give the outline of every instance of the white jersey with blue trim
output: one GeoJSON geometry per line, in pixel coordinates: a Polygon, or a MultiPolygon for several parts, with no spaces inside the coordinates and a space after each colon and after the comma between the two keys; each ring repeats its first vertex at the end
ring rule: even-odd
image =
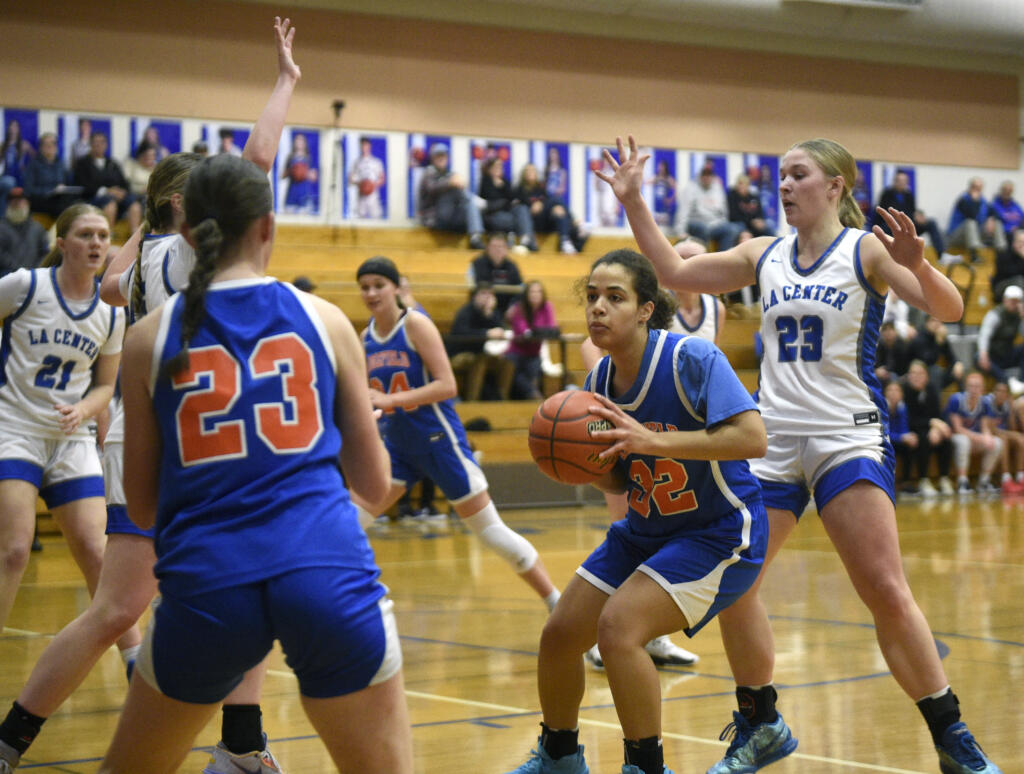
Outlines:
{"type": "Polygon", "coordinates": [[[760,257],[756,271],[762,306],[762,333],[764,349],[757,400],[769,434],[814,435],[840,432],[861,426],[887,427],[886,404],[874,370],[875,354],[886,299],[867,282],[861,262],[860,245],[867,232],[845,228],[809,269],[799,267],[796,233],[776,240],[760,257]]]}
{"type": "MultiPolygon", "coordinates": [[[[158,308],[172,295],[185,287],[196,259],[194,250],[181,234],[146,234],[141,247],[140,260],[142,270],[143,314],[158,308]]],[[[136,318],[131,302],[133,294],[137,264],[133,264],[119,277],[119,292],[129,301],[126,311],[130,325],[136,318]]],[[[119,400],[112,404],[111,419],[106,438],[109,443],[122,443],[124,436],[123,408],[119,400]]]]}
{"type": "Polygon", "coordinates": [[[22,269],[0,280],[0,314],[4,319],[0,353],[0,430],[40,438],[90,438],[90,423],[82,423],[71,436],[65,435],[60,426],[54,404],[73,404],[82,399],[92,383],[92,366],[99,355],[114,355],[120,353],[124,330],[124,315],[100,300],[98,283],[92,298],[86,301],[64,299],[56,279],[57,267],[30,270],[22,269]]]}
{"type": "Polygon", "coordinates": [[[718,300],[716,296],[708,294],[699,294],[702,307],[702,315],[698,324],[692,328],[686,323],[681,311],[677,311],[668,327],[669,331],[686,335],[687,334],[699,337],[714,343],[716,339],[718,330],[718,300]]]}

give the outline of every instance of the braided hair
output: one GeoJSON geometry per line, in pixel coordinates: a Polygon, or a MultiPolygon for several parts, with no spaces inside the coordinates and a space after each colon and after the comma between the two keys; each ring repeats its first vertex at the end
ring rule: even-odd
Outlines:
{"type": "Polygon", "coordinates": [[[196,251],[196,262],[184,291],[184,309],[181,327],[181,350],[165,364],[162,375],[171,376],[189,366],[188,345],[205,317],[205,295],[213,277],[219,268],[222,257],[236,246],[254,221],[272,212],[273,196],[265,172],[252,162],[229,154],[220,154],[204,160],[190,173],[185,189],[186,219],[196,251]]]}

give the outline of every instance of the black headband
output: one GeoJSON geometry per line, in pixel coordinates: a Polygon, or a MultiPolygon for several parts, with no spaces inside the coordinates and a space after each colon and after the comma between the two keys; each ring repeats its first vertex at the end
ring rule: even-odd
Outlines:
{"type": "Polygon", "coordinates": [[[394,262],[387,258],[382,256],[376,256],[365,261],[358,267],[356,276],[357,280],[366,274],[373,274],[382,276],[392,281],[395,285],[399,285],[399,272],[394,262]]]}

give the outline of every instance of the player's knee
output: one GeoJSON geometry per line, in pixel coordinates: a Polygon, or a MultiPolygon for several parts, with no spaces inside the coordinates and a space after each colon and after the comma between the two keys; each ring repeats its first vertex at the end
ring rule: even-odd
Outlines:
{"type": "Polygon", "coordinates": [[[581,635],[581,628],[578,622],[570,615],[553,613],[547,620],[541,634],[540,648],[543,653],[564,652],[582,655],[594,642],[587,643],[581,635]]]}
{"type": "Polygon", "coordinates": [[[525,538],[512,530],[502,522],[487,527],[481,532],[480,536],[485,545],[494,551],[513,567],[517,573],[526,572],[532,568],[537,561],[538,553],[531,543],[525,538]]]}
{"type": "Polygon", "coordinates": [[[111,645],[134,625],[143,611],[137,610],[125,604],[101,604],[95,608],[92,616],[97,638],[111,645]]]}
{"type": "Polygon", "coordinates": [[[489,502],[484,508],[463,521],[478,536],[484,544],[508,562],[520,574],[531,569],[537,561],[538,555],[536,550],[527,539],[510,529],[501,519],[493,503],[489,502]]]}
{"type": "Polygon", "coordinates": [[[19,576],[23,573],[28,564],[31,546],[31,538],[27,539],[12,536],[9,540],[0,545],[0,572],[8,576],[14,575],[19,576]]]}
{"type": "Polygon", "coordinates": [[[598,619],[597,630],[597,641],[600,652],[606,657],[611,654],[643,645],[646,640],[639,632],[635,624],[635,618],[629,615],[629,611],[616,609],[621,606],[606,606],[598,619]]]}

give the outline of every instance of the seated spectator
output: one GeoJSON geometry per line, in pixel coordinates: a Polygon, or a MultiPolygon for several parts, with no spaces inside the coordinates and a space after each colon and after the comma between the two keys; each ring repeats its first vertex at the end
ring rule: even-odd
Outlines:
{"type": "Polygon", "coordinates": [[[461,382],[460,396],[465,400],[472,401],[484,399],[508,399],[514,368],[513,363],[504,357],[509,333],[503,326],[503,316],[497,309],[497,299],[489,283],[479,282],[471,292],[469,301],[456,313],[447,342],[447,348],[453,370],[461,382]],[[485,378],[490,374],[496,377],[496,385],[489,385],[485,394],[485,378]]]}
{"type": "Polygon", "coordinates": [[[69,206],[81,200],[79,187],[72,186],[70,172],[58,156],[58,140],[54,133],[48,132],[41,135],[39,139],[39,153],[29,162],[24,172],[24,189],[33,211],[43,213],[55,218],[69,206]]]}
{"type": "Polygon", "coordinates": [[[521,298],[509,308],[506,318],[513,335],[505,356],[514,364],[514,371],[511,398],[538,400],[543,398],[541,378],[541,350],[544,339],[559,335],[553,306],[547,299],[543,284],[537,280],[529,281],[521,298]]]}
{"type": "Polygon", "coordinates": [[[90,138],[90,153],[77,161],[74,168],[73,175],[76,184],[82,186],[84,198],[103,211],[112,228],[118,219],[127,218],[132,234],[141,224],[141,207],[138,197],[129,190],[129,184],[119,164],[114,160],[107,158],[108,141],[106,135],[100,132],[94,132],[90,138]]]}
{"type": "Polygon", "coordinates": [[[934,317],[929,316],[909,344],[908,356],[912,360],[920,360],[928,368],[930,380],[941,389],[954,382],[961,386],[965,371],[964,364],[956,358],[949,341],[948,330],[943,322],[934,317]]]}
{"type": "Polygon", "coordinates": [[[224,127],[219,130],[218,135],[219,139],[218,154],[227,154],[242,157],[242,148],[239,148],[234,139],[234,130],[228,127],[224,127]]]}
{"type": "Polygon", "coordinates": [[[745,174],[741,174],[736,179],[734,186],[728,193],[728,218],[732,223],[742,225],[744,231],[748,232],[751,237],[768,236],[774,236],[776,228],[774,223],[766,219],[763,212],[760,195],[751,191],[750,178],[745,174]]]}
{"type": "Polygon", "coordinates": [[[1024,226],[1013,231],[1009,239],[1010,243],[1008,247],[997,254],[995,271],[991,277],[993,300],[997,303],[1001,302],[1005,288],[1011,284],[1018,285],[1024,287],[1024,226]]]}
{"type": "Polygon", "coordinates": [[[151,124],[145,130],[140,144],[145,144],[155,149],[155,163],[159,163],[171,153],[170,149],[165,146],[160,138],[159,129],[155,126],[151,124]]]}
{"type": "Polygon", "coordinates": [[[504,176],[503,169],[504,163],[498,155],[485,161],[482,167],[482,176],[479,189],[479,196],[484,200],[483,221],[488,231],[499,231],[510,235],[514,233],[524,251],[537,251],[538,248],[534,233],[533,221],[528,205],[516,199],[511,184],[504,176]]]}
{"type": "Polygon", "coordinates": [[[895,326],[892,322],[884,322],[881,327],[879,340],[876,349],[875,374],[883,386],[894,379],[898,379],[904,375],[909,364],[909,351],[908,342],[899,336],[895,326]]]}
{"type": "Polygon", "coordinates": [[[942,409],[939,389],[929,379],[929,372],[922,361],[911,361],[903,386],[903,403],[906,409],[907,430],[915,435],[915,443],[910,456],[915,464],[914,473],[904,466],[904,471],[910,481],[917,480],[918,491],[925,497],[934,497],[937,493],[947,496],[954,494],[954,488],[949,476],[952,453],[951,439],[952,429],[942,418],[942,409]],[[932,454],[936,456],[939,485],[938,492],[929,477],[929,464],[932,454]]]}
{"type": "Polygon", "coordinates": [[[1000,186],[998,195],[992,200],[991,206],[994,213],[1001,221],[1008,238],[1018,228],[1024,224],[1024,209],[1013,199],[1014,189],[1014,182],[1006,180],[1000,186]]]}
{"type": "Polygon", "coordinates": [[[999,250],[1007,248],[1006,234],[1001,221],[983,196],[984,182],[980,177],[970,178],[968,189],[955,202],[947,231],[949,248],[967,248],[972,262],[978,262],[980,258],[977,251],[985,244],[999,250]]]}
{"type": "Polygon", "coordinates": [[[997,381],[992,392],[985,396],[989,412],[993,419],[993,430],[1002,442],[1001,460],[1002,464],[1001,489],[1004,495],[1017,495],[1024,494],[1024,436],[1020,416],[1024,399],[1011,400],[1008,384],[997,381]]]}
{"type": "Polygon", "coordinates": [[[144,140],[138,145],[134,156],[126,160],[123,168],[131,193],[144,201],[146,194],[149,178],[158,160],[157,158],[158,152],[156,148],[144,140]]]}
{"type": "Polygon", "coordinates": [[[465,178],[449,169],[448,147],[441,143],[435,143],[429,148],[430,164],[424,169],[419,185],[417,199],[417,213],[421,224],[431,229],[470,234],[470,248],[479,249],[484,248],[482,215],[467,188],[465,178]]]}
{"type": "MultiPolygon", "coordinates": [[[[917,208],[915,194],[910,188],[909,175],[904,171],[896,171],[891,185],[883,190],[878,202],[878,207],[885,209],[891,208],[904,213],[913,221],[918,235],[927,234],[931,245],[938,255],[942,256],[945,251],[945,243],[940,229],[936,221],[917,208]]],[[[891,235],[888,224],[883,218],[876,218],[877,224],[882,228],[884,232],[891,235]]]]}
{"type": "Polygon", "coordinates": [[[519,182],[512,194],[514,199],[527,207],[532,219],[534,231],[538,233],[558,232],[559,238],[560,252],[567,254],[576,254],[582,247],[582,243],[579,239],[578,229],[562,200],[548,195],[545,183],[541,180],[536,165],[526,164],[521,170],[519,182]]]}
{"type": "Polygon", "coordinates": [[[29,202],[25,197],[21,188],[13,188],[10,193],[4,216],[0,223],[0,276],[6,275],[20,268],[32,269],[37,267],[49,250],[49,243],[46,230],[31,217],[29,202]]]}
{"type": "Polygon", "coordinates": [[[523,291],[523,282],[519,268],[509,256],[509,248],[503,233],[494,232],[487,235],[485,250],[472,261],[469,268],[468,279],[471,286],[485,283],[492,288],[497,300],[497,313],[503,317],[512,302],[518,298],[523,291]]]}
{"type": "Polygon", "coordinates": [[[991,494],[999,490],[991,483],[990,478],[1001,453],[1002,441],[994,432],[994,423],[984,396],[984,377],[978,371],[971,371],[965,379],[966,388],[964,392],[954,393],[948,400],[945,411],[948,423],[952,429],[953,456],[957,475],[957,494],[972,494],[968,476],[968,466],[972,456],[981,456],[979,472],[976,486],[978,493],[991,494]]]}
{"type": "Polygon", "coordinates": [[[205,157],[209,155],[209,148],[208,143],[202,140],[200,140],[193,143],[192,148],[192,152],[205,157]]]}
{"type": "Polygon", "coordinates": [[[730,222],[726,196],[722,183],[718,178],[712,165],[705,164],[697,178],[687,182],[680,193],[675,227],[679,236],[689,235],[704,241],[714,240],[719,251],[729,249],[734,246],[743,230],[742,226],[730,222]]]}
{"type": "Polygon", "coordinates": [[[1014,378],[1007,374],[1007,369],[1019,369],[1024,363],[1024,348],[1016,342],[1022,330],[1022,302],[1024,291],[1019,285],[1008,285],[1004,291],[1001,304],[988,311],[982,321],[978,335],[978,344],[977,367],[982,373],[989,375],[997,381],[1006,381],[1015,395],[1024,392],[1024,386],[1018,378],[1014,378]]]}
{"type": "Polygon", "coordinates": [[[883,323],[889,322],[893,323],[899,336],[905,340],[910,341],[916,334],[916,328],[911,321],[911,314],[917,314],[919,310],[911,307],[907,302],[900,298],[894,290],[890,289],[886,297],[883,312],[883,323]]]}

